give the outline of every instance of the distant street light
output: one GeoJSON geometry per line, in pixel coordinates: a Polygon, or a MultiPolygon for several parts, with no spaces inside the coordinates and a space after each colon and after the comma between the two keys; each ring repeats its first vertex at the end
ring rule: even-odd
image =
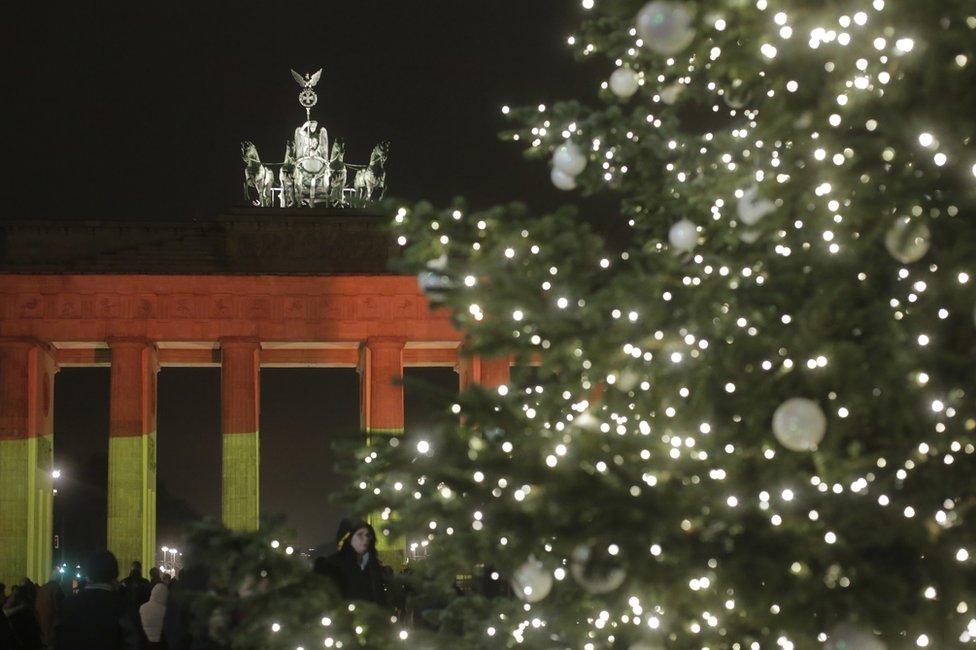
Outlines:
{"type": "Polygon", "coordinates": [[[178,549],[166,546],[162,546],[161,549],[163,555],[163,559],[160,567],[161,571],[168,573],[171,575],[175,574],[176,568],[176,558],[179,553],[178,549]],[[172,558],[170,559],[170,553],[172,554],[172,558]]]}
{"type": "MultiPolygon", "coordinates": [[[[52,545],[56,552],[53,557],[59,561],[63,558],[63,538],[61,520],[63,515],[59,512],[62,508],[52,508],[51,518],[52,526],[52,545]]],[[[53,484],[61,478],[63,472],[58,468],[52,468],[51,475],[53,484]]],[[[52,497],[58,495],[59,491],[58,488],[52,486],[52,497]]]]}

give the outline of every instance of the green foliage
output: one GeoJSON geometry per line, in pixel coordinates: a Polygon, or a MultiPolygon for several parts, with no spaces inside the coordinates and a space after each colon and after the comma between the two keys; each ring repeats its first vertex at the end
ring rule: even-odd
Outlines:
{"type": "Polygon", "coordinates": [[[196,638],[206,637],[223,646],[237,650],[292,650],[296,648],[355,647],[368,643],[377,648],[404,642],[397,636],[404,627],[391,620],[391,613],[367,603],[358,603],[352,607],[337,594],[334,585],[326,578],[312,572],[308,565],[287,549],[288,531],[277,521],[262,521],[261,532],[233,532],[213,523],[197,524],[191,532],[186,556],[191,564],[182,570],[176,598],[191,611],[190,630],[196,638]]]}
{"type": "MultiPolygon", "coordinates": [[[[577,546],[617,549],[610,562],[627,574],[623,585],[606,593],[571,576],[556,582],[551,594],[499,628],[524,644],[627,647],[637,629],[667,647],[747,648],[751,642],[817,646],[841,622],[854,622],[893,645],[926,637],[937,648],[965,642],[974,574],[956,553],[972,546],[974,407],[973,262],[976,245],[972,138],[974,133],[973,19],[964,3],[774,2],[692,2],[696,35],[688,49],[670,59],[637,45],[630,30],[641,2],[599,1],[574,38],[580,56],[623,61],[643,76],[643,89],[626,101],[602,90],[601,105],[572,101],[511,111],[516,127],[501,137],[526,143],[529,159],[546,158],[567,138],[587,151],[589,165],[576,179],[582,194],[616,194],[633,235],[622,250],[611,250],[594,233],[602,224],[570,211],[533,219],[514,206],[473,214],[421,204],[397,217],[411,271],[445,254],[453,289],[437,294],[478,353],[540,364],[534,382],[511,385],[507,395],[475,390],[458,399],[463,425],[432,439],[429,455],[418,455],[411,441],[379,457],[409,490],[402,498],[390,494],[384,474],[371,474],[369,502],[402,512],[399,528],[429,538],[430,554],[449,573],[483,561],[508,576],[531,555],[551,569],[570,566],[577,546]],[[799,396],[817,401],[828,417],[827,436],[813,453],[790,452],[776,441],[769,422],[783,400],[799,396]],[[884,244],[897,218],[931,231],[931,248],[918,262],[898,262],[884,244]],[[698,225],[699,245],[690,253],[674,252],[668,242],[669,227],[683,217],[698,225]],[[766,215],[743,222],[747,191],[772,202],[766,215]]],[[[477,640],[493,622],[483,621],[463,631],[477,640]]]]}
{"type": "Polygon", "coordinates": [[[632,237],[621,249],[603,242],[600,219],[568,209],[537,218],[516,204],[468,214],[462,203],[443,211],[425,203],[399,209],[392,229],[405,244],[402,272],[441,274],[451,285],[429,294],[466,332],[468,353],[514,359],[513,381],[501,389],[477,387],[443,400],[460,422],[420,437],[416,432],[360,453],[360,479],[347,498],[362,511],[386,515],[381,532],[424,545],[428,556],[413,568],[414,597],[438,631],[427,642],[444,647],[786,648],[843,647],[845,623],[888,647],[956,647],[973,641],[976,537],[974,522],[976,339],[974,335],[976,208],[976,81],[973,49],[976,21],[969,2],[891,2],[852,0],[704,0],[690,3],[695,36],[688,48],[670,57],[654,53],[631,32],[641,0],[598,0],[573,40],[579,56],[626,64],[643,76],[637,95],[624,101],[603,90],[597,100],[511,110],[514,127],[502,136],[526,144],[530,172],[546,177],[538,163],[569,138],[587,152],[588,167],[575,179],[582,194],[616,196],[632,237]],[[827,418],[826,436],[813,452],[789,451],[775,437],[770,423],[779,405],[796,396],[815,401],[827,418]],[[503,586],[531,558],[554,576],[553,587],[538,602],[522,603],[503,586]],[[907,217],[911,230],[927,227],[929,249],[916,259],[888,252],[912,244],[891,229],[907,217]],[[700,237],[691,253],[672,250],[668,229],[681,218],[694,222],[700,237]],[[452,584],[465,575],[475,585],[455,596],[452,584]],[[750,204],[766,200],[769,210],[750,216],[750,204]]]}

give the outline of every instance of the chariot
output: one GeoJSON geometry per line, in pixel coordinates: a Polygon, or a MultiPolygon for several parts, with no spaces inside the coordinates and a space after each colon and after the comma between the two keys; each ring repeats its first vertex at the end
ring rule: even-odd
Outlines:
{"type": "Polygon", "coordinates": [[[385,192],[385,166],[389,145],[385,142],[374,146],[368,165],[349,164],[344,161],[345,149],[343,141],[337,137],[330,151],[328,131],[309,116],[311,109],[317,102],[317,96],[313,89],[321,77],[321,69],[313,74],[303,76],[292,70],[293,77],[303,87],[298,100],[306,111],[306,122],[294,131],[294,139],[286,143],[284,160],[279,163],[262,163],[255,146],[249,142],[242,143],[242,153],[245,164],[244,181],[245,197],[250,204],[263,207],[344,206],[364,207],[381,198],[385,192]]]}

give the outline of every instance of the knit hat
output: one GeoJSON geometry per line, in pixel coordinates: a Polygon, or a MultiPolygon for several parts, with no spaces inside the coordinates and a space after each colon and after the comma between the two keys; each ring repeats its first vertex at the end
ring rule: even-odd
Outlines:
{"type": "Polygon", "coordinates": [[[112,552],[107,550],[100,550],[92,554],[89,559],[87,565],[87,571],[89,579],[93,582],[98,583],[109,583],[117,579],[119,572],[118,563],[116,558],[112,552]]]}
{"type": "Polygon", "coordinates": [[[357,520],[355,519],[343,518],[339,525],[336,536],[336,544],[340,549],[344,547],[355,532],[363,528],[368,529],[375,543],[376,536],[375,531],[369,522],[361,519],[357,520]]]}

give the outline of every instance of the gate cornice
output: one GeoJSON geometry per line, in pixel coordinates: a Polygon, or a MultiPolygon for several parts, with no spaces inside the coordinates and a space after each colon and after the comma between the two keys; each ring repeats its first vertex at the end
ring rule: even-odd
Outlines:
{"type": "Polygon", "coordinates": [[[455,341],[461,338],[444,310],[431,310],[414,277],[385,275],[310,276],[246,275],[54,275],[0,274],[0,337],[31,337],[44,341],[84,341],[101,342],[111,338],[142,338],[157,341],[214,341],[241,337],[269,341],[361,341],[371,337],[391,337],[414,341],[455,341]]]}

